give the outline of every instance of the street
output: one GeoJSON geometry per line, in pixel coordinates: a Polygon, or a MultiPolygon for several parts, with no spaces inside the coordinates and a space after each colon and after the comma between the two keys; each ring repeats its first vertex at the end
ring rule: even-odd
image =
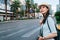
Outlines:
{"type": "Polygon", "coordinates": [[[0,23],[0,40],[36,40],[39,33],[40,26],[39,28],[40,24],[39,26],[39,19],[32,19],[30,20],[19,20],[15,22],[4,23],[0,23]]]}

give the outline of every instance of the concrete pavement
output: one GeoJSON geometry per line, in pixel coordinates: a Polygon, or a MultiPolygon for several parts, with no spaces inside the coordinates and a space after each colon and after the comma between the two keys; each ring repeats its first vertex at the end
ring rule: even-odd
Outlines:
{"type": "Polygon", "coordinates": [[[20,20],[16,22],[5,23],[3,24],[4,23],[0,24],[0,40],[36,40],[37,37],[39,33],[40,28],[39,25],[40,27],[39,23],[39,19],[35,19],[31,20],[20,20]]]}

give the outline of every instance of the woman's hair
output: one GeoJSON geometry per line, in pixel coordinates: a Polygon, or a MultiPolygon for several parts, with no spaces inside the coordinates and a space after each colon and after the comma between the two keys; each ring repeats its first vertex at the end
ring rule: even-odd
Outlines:
{"type": "Polygon", "coordinates": [[[47,15],[43,15],[44,18],[42,23],[44,24],[46,20],[49,15],[49,9],[46,14],[47,15]]]}

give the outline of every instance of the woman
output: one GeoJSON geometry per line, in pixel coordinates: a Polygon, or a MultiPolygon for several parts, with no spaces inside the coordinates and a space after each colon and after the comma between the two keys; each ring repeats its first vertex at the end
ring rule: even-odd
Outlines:
{"type": "Polygon", "coordinates": [[[41,27],[42,31],[43,36],[40,35],[38,39],[39,40],[54,40],[54,37],[58,36],[57,35],[57,33],[54,21],[50,15],[49,14],[49,6],[45,4],[43,4],[39,6],[40,12],[40,14],[41,12],[43,16],[43,20],[40,20],[40,25],[42,25],[42,29],[41,27]]]}

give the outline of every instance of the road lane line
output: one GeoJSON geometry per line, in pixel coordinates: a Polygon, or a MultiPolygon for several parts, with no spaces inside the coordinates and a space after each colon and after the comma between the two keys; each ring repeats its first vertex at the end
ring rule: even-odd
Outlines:
{"type": "Polygon", "coordinates": [[[20,30],[11,34],[4,36],[0,37],[3,38],[12,36],[16,34],[24,31],[28,29],[26,29],[22,30],[24,29],[20,30]]]}
{"type": "MultiPolygon", "coordinates": [[[[4,31],[0,31],[0,33],[1,33],[5,32],[10,31],[17,28],[18,27],[16,27],[12,29],[10,28],[4,31]]],[[[19,27],[18,29],[20,29],[19,27]]]]}
{"type": "Polygon", "coordinates": [[[30,29],[33,29],[31,28],[26,28],[28,29],[25,28],[23,29],[22,29],[18,31],[5,36],[1,36],[0,38],[3,38],[10,37],[18,33],[20,33],[30,29]]]}
{"type": "MultiPolygon", "coordinates": [[[[9,29],[2,31],[0,31],[0,33],[4,33],[3,32],[14,30],[10,28],[9,29]]],[[[23,26],[21,29],[23,28],[27,28],[23,26]]],[[[15,30],[17,27],[14,27],[15,30]]],[[[20,28],[20,27],[19,26],[19,28],[20,28]]]]}
{"type": "Polygon", "coordinates": [[[39,27],[35,29],[21,36],[24,37],[29,37],[33,34],[40,30],[40,27],[39,27]]]}

